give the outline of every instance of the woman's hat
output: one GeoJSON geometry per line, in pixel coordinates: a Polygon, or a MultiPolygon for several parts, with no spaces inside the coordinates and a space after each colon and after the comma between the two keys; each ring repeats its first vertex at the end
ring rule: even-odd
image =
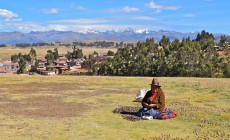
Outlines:
{"type": "Polygon", "coordinates": [[[159,79],[153,78],[152,83],[149,85],[154,85],[160,87],[161,87],[158,80],[159,79]]]}

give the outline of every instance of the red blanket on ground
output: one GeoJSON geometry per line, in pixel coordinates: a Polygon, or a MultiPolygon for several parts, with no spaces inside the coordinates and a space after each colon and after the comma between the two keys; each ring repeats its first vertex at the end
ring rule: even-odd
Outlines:
{"type": "Polygon", "coordinates": [[[174,112],[171,111],[173,110],[167,109],[161,112],[160,113],[157,117],[157,119],[166,119],[175,118],[176,117],[176,113],[174,112]]]}

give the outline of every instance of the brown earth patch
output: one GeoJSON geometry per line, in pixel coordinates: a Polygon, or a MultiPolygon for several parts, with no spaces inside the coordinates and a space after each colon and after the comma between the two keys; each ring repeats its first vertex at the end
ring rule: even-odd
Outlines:
{"type": "Polygon", "coordinates": [[[4,92],[4,90],[0,88],[0,93],[4,92]]]}
{"type": "Polygon", "coordinates": [[[0,104],[0,111],[8,115],[21,115],[27,117],[41,118],[42,117],[62,118],[69,117],[74,117],[78,116],[91,109],[91,106],[82,103],[68,102],[62,102],[61,98],[46,96],[39,96],[41,97],[36,97],[25,99],[18,101],[14,101],[10,100],[4,104],[0,104]]]}
{"type": "MultiPolygon", "coordinates": [[[[48,91],[53,91],[54,94],[62,93],[69,90],[78,90],[83,88],[76,85],[67,84],[63,84],[57,83],[59,84],[47,83],[36,83],[34,82],[27,85],[23,84],[18,84],[4,85],[4,89],[5,88],[12,93],[21,93],[25,94],[38,93],[48,91]]],[[[0,87],[1,89],[1,84],[0,87]]]]}
{"type": "Polygon", "coordinates": [[[45,93],[54,94],[58,94],[62,96],[65,96],[76,95],[82,98],[88,97],[89,95],[92,96],[96,96],[106,94],[108,94],[115,91],[111,90],[110,90],[99,88],[100,87],[96,88],[91,89],[91,88],[72,84],[66,84],[56,83],[58,84],[50,83],[37,83],[33,82],[25,86],[24,84],[16,84],[0,86],[0,92],[2,87],[6,88],[6,92],[7,91],[14,94],[47,94],[45,93]],[[68,92],[69,91],[71,92],[68,92]]]}
{"type": "Polygon", "coordinates": [[[136,115],[136,114],[141,107],[133,107],[129,106],[125,106],[123,107],[117,108],[112,111],[115,113],[117,113],[122,115],[123,119],[125,119],[129,121],[138,121],[142,119],[136,115]]]}

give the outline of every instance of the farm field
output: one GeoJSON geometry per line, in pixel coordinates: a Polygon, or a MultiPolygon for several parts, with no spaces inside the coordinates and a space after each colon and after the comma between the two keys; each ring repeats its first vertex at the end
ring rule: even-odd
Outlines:
{"type": "MultiPolygon", "coordinates": [[[[0,47],[0,60],[7,60],[11,58],[11,55],[20,53],[21,52],[23,54],[28,54],[30,51],[31,47],[23,48],[16,47],[12,46],[7,46],[9,47],[0,47]]],[[[67,54],[67,51],[73,52],[72,47],[58,46],[45,46],[43,47],[32,47],[36,50],[37,56],[37,58],[44,59],[46,54],[48,50],[52,50],[53,51],[56,47],[58,50],[59,54],[63,55],[67,54]]],[[[87,55],[93,53],[95,51],[99,53],[99,55],[108,54],[106,53],[110,50],[114,52],[118,51],[117,50],[116,48],[105,48],[87,47],[81,47],[82,50],[84,55],[87,55]]]]}
{"type": "Polygon", "coordinates": [[[71,140],[75,139],[84,140],[94,139],[103,140],[116,140],[125,139],[129,140],[142,139],[148,140],[157,139],[200,139],[230,139],[230,79],[192,78],[178,78],[160,77],[159,79],[166,96],[166,106],[177,113],[177,117],[172,119],[164,120],[150,120],[130,121],[123,119],[122,115],[113,113],[113,109],[125,106],[140,107],[140,103],[133,100],[139,89],[148,88],[153,77],[111,77],[89,76],[43,76],[37,75],[33,76],[23,75],[0,75],[0,138],[6,140],[38,140],[42,139],[51,140],[71,140]]]}

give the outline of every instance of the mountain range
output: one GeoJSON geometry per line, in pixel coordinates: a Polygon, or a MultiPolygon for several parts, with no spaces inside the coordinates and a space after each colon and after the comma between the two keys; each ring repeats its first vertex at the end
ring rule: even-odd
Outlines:
{"type": "MultiPolygon", "coordinates": [[[[89,29],[82,31],[77,32],[69,31],[54,31],[56,30],[41,32],[43,31],[32,31],[28,33],[14,32],[0,32],[0,44],[10,44],[29,43],[50,42],[68,42],[73,41],[94,40],[104,40],[119,41],[130,42],[143,41],[147,38],[152,38],[152,37],[157,41],[159,41],[162,37],[164,35],[170,39],[172,41],[175,39],[183,40],[181,39],[189,37],[194,40],[199,32],[193,32],[185,33],[173,31],[168,31],[164,30],[154,31],[147,29],[134,29],[128,28],[124,30],[112,30],[100,32],[89,28],[89,29]]],[[[214,34],[214,37],[217,38],[224,34],[214,34]]]]}

